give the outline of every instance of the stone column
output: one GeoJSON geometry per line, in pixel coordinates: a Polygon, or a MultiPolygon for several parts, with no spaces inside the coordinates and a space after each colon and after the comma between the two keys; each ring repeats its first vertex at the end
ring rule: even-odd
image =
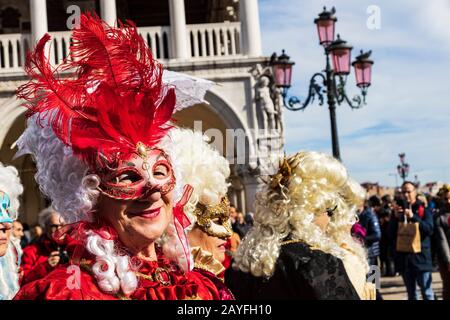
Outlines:
{"type": "Polygon", "coordinates": [[[100,0],[100,12],[102,20],[104,20],[108,25],[112,26],[116,26],[117,19],[116,0],[100,0]]]}
{"type": "Polygon", "coordinates": [[[30,0],[30,7],[31,29],[31,34],[32,40],[31,47],[34,47],[37,42],[48,32],[47,11],[46,0],[30,0]]]}
{"type": "Polygon", "coordinates": [[[258,57],[262,55],[261,42],[261,36],[259,19],[258,0],[239,0],[239,13],[241,24],[242,50],[244,55],[246,55],[254,57],[258,57]]]}
{"type": "Polygon", "coordinates": [[[171,35],[171,46],[172,44],[171,57],[169,58],[178,59],[185,59],[189,58],[187,42],[187,33],[186,24],[185,9],[184,0],[169,0],[170,19],[171,35]]]}

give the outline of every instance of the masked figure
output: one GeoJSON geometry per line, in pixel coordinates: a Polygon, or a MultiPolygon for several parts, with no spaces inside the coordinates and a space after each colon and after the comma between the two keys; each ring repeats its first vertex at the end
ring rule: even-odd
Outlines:
{"type": "Polygon", "coordinates": [[[19,289],[19,278],[20,252],[13,241],[12,228],[13,222],[17,219],[19,206],[19,196],[23,193],[23,188],[20,182],[18,172],[14,167],[10,166],[6,167],[0,162],[0,300],[11,300],[19,289]]]}
{"type": "Polygon", "coordinates": [[[360,262],[360,267],[356,267],[358,280],[360,275],[365,278],[368,267],[362,247],[352,240],[350,232],[351,225],[355,222],[354,206],[347,196],[348,192],[348,174],[343,165],[331,156],[315,152],[300,152],[282,160],[277,172],[268,178],[265,188],[257,193],[255,205],[254,227],[243,241],[238,249],[233,267],[226,273],[226,283],[237,299],[273,299],[340,300],[344,299],[357,300],[361,298],[347,272],[346,263],[342,260],[351,253],[351,257],[360,262]]]}
{"type": "Polygon", "coordinates": [[[16,299],[126,299],[146,300],[221,299],[218,290],[212,281],[195,271],[185,231],[190,222],[183,211],[193,189],[183,182],[171,149],[181,147],[171,143],[168,134],[173,127],[170,121],[177,105],[176,88],[164,82],[162,66],[155,60],[132,22],[117,28],[109,27],[97,17],[82,14],[80,27],[72,32],[71,55],[72,59],[63,63],[57,71],[51,69],[43,49],[51,36],[46,35],[38,43],[35,50],[29,57],[25,68],[32,80],[19,89],[18,96],[26,100],[29,111],[28,127],[18,142],[19,154],[31,153],[35,160],[38,171],[36,177],[41,189],[52,201],[53,208],[61,213],[68,224],[52,236],[65,247],[70,258],[68,263],[59,265],[44,278],[26,284],[17,294],[16,299]],[[56,78],[60,69],[73,71],[72,77],[56,78]]]}
{"type": "Polygon", "coordinates": [[[224,284],[224,264],[226,257],[226,241],[232,234],[231,225],[229,220],[230,210],[230,204],[226,196],[228,188],[227,179],[230,175],[229,162],[206,142],[207,137],[198,132],[182,129],[176,129],[171,132],[171,138],[175,144],[183,142],[187,147],[176,151],[175,159],[180,159],[178,168],[182,174],[184,181],[193,187],[193,194],[184,209],[192,224],[188,229],[188,237],[194,262],[194,269],[214,282],[220,290],[221,298],[226,300],[234,298],[224,284]]]}

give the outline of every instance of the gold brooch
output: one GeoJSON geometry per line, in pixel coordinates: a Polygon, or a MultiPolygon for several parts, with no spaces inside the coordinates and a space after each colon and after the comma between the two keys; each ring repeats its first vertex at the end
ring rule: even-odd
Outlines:
{"type": "Polygon", "coordinates": [[[136,145],[136,151],[140,158],[145,159],[148,157],[147,152],[148,149],[146,145],[141,142],[138,142],[136,145]]]}
{"type": "Polygon", "coordinates": [[[158,267],[154,272],[152,277],[152,274],[144,274],[140,272],[134,272],[137,276],[150,281],[157,281],[164,286],[168,286],[171,285],[171,279],[170,274],[168,270],[160,267],[158,267]],[[167,279],[165,279],[163,275],[165,275],[167,279]]]}
{"type": "Polygon", "coordinates": [[[170,273],[165,269],[163,268],[157,268],[155,272],[155,279],[159,281],[163,286],[167,286],[171,285],[170,277],[170,273]],[[167,278],[167,280],[165,279],[164,278],[163,274],[165,274],[167,278]]]}

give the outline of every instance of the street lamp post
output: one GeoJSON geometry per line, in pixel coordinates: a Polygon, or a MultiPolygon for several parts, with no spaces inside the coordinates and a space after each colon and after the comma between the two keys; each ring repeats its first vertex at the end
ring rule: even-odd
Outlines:
{"type": "Polygon", "coordinates": [[[402,178],[403,182],[405,182],[407,175],[408,177],[410,167],[408,163],[406,163],[405,158],[405,153],[401,153],[398,155],[400,159],[400,163],[401,164],[397,165],[397,171],[401,178],[402,178]]]}
{"type": "Polygon", "coordinates": [[[308,95],[303,103],[295,96],[287,97],[288,90],[291,86],[292,74],[293,63],[283,49],[281,56],[278,56],[274,53],[271,58],[271,63],[275,80],[275,85],[282,89],[283,102],[285,107],[289,110],[294,111],[303,110],[314,101],[317,96],[320,105],[323,105],[325,92],[329,108],[331,127],[333,156],[340,160],[340,152],[336,119],[336,106],[345,102],[353,109],[361,108],[366,102],[367,89],[371,83],[371,69],[374,62],[369,59],[371,51],[365,53],[361,52],[351,64],[351,47],[337,35],[337,39],[334,38],[336,17],[334,7],[328,12],[324,6],[324,11],[313,21],[316,23],[319,37],[319,43],[324,47],[324,51],[326,58],[326,66],[324,71],[315,73],[311,78],[309,85],[308,95]],[[354,67],[357,86],[361,89],[361,96],[354,96],[351,101],[345,90],[345,84],[352,65],[354,67]]]}

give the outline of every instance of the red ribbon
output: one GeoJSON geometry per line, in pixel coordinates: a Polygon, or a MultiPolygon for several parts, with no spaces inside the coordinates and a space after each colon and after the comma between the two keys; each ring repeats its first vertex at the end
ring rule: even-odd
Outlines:
{"type": "Polygon", "coordinates": [[[191,223],[189,219],[184,212],[183,208],[191,197],[193,191],[193,187],[189,185],[185,185],[183,190],[183,194],[181,198],[175,206],[173,210],[174,222],[178,237],[179,240],[182,245],[185,256],[187,263],[187,271],[191,270],[190,256],[190,252],[188,242],[186,235],[184,231],[191,223]]]}

